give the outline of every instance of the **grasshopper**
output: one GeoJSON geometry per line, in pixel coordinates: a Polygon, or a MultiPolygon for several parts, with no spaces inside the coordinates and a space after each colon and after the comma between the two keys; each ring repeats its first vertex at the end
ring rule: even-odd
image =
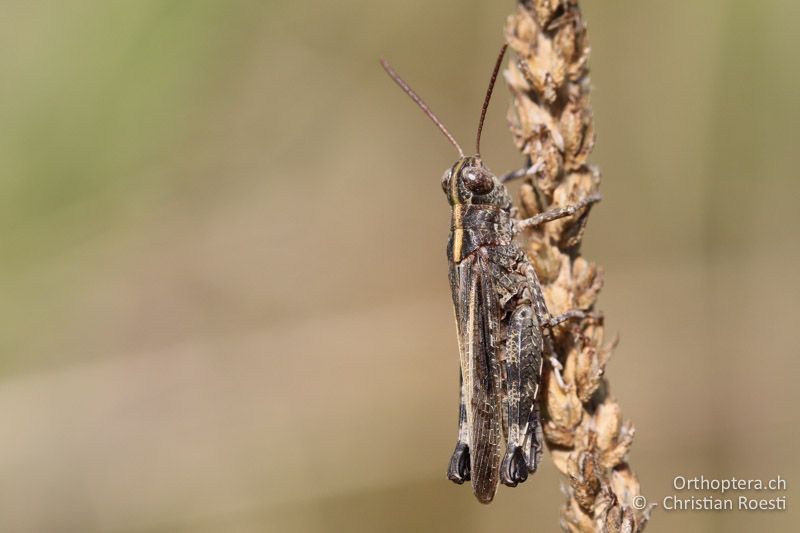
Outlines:
{"type": "MultiPolygon", "coordinates": [[[[520,220],[504,182],[517,178],[536,175],[537,165],[497,177],[484,166],[480,156],[481,132],[495,82],[506,50],[504,45],[495,64],[481,111],[476,142],[476,156],[466,156],[460,145],[429,107],[382,58],[381,63],[388,74],[437,126],[459,153],[459,158],[442,176],[441,185],[451,207],[451,220],[447,254],[460,357],[460,400],[458,440],[447,471],[448,478],[459,485],[470,479],[474,494],[481,503],[491,503],[500,482],[513,488],[537,470],[543,441],[537,400],[546,350],[552,355],[552,329],[567,319],[588,316],[585,310],[572,310],[556,317],[549,314],[534,267],[524,251],[513,239],[523,230],[574,214],[600,200],[600,194],[588,196],[576,204],[543,212],[531,218],[520,220]]],[[[552,356],[551,361],[560,385],[559,362],[552,356]]]]}

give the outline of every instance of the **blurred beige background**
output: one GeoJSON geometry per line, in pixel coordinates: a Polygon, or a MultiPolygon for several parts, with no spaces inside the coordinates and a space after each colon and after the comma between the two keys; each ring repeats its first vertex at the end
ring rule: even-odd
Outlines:
{"type": "MultiPolygon", "coordinates": [[[[501,492],[489,508],[475,503],[468,488],[452,486],[443,476],[456,434],[457,358],[444,256],[448,212],[438,178],[455,157],[452,149],[378,68],[377,56],[387,56],[465,144],[471,143],[488,74],[514,1],[296,2],[142,0],[137,2],[10,2],[0,12],[0,248],[0,531],[556,531],[560,498],[558,477],[549,462],[528,484],[501,492]]],[[[593,48],[594,110],[599,137],[593,161],[603,168],[605,201],[594,211],[585,239],[585,254],[607,267],[601,306],[622,341],[608,370],[614,392],[639,431],[631,459],[651,502],[670,494],[673,476],[788,478],[788,512],[655,512],[649,531],[796,531],[798,431],[798,222],[798,64],[800,3],[785,0],[592,1],[583,2],[593,48]]],[[[490,110],[483,152],[492,169],[501,173],[520,165],[504,123],[508,94],[501,86],[490,110]]]]}

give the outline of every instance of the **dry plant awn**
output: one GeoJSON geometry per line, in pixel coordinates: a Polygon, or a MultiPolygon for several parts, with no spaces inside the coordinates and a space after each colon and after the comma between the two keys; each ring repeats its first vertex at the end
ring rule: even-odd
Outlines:
{"type": "MultiPolygon", "coordinates": [[[[448,478],[459,484],[470,479],[477,499],[484,504],[492,501],[499,482],[514,487],[537,469],[542,446],[541,427],[537,399],[545,353],[550,353],[554,329],[566,320],[587,318],[587,310],[571,309],[553,317],[548,311],[536,272],[524,251],[513,239],[520,232],[541,226],[545,223],[586,211],[600,196],[593,192],[569,207],[553,209],[520,221],[505,184],[484,166],[480,156],[480,134],[494,84],[507,46],[503,46],[494,68],[481,112],[474,156],[466,156],[458,143],[428,107],[385,61],[381,61],[388,74],[431,119],[457,149],[460,157],[442,176],[442,187],[451,207],[451,224],[447,252],[450,282],[457,327],[461,374],[461,392],[458,439],[448,470],[448,478]]],[[[510,179],[526,176],[527,172],[516,172],[505,176],[510,179]]]]}

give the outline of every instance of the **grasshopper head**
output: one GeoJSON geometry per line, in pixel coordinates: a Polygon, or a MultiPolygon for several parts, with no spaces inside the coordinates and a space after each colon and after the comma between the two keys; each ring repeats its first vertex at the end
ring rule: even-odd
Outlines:
{"type": "Polygon", "coordinates": [[[483,164],[478,156],[461,157],[452,167],[446,170],[442,177],[442,188],[451,205],[464,204],[494,204],[493,198],[498,195],[494,194],[500,183],[495,177],[483,164]]]}

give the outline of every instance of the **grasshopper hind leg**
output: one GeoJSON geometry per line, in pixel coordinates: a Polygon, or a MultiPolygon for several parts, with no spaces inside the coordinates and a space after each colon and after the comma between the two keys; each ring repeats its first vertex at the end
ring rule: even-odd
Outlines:
{"type": "Polygon", "coordinates": [[[470,480],[470,455],[468,441],[468,433],[467,416],[465,400],[463,375],[460,378],[460,396],[459,427],[458,440],[453,454],[450,461],[447,474],[448,478],[455,483],[460,484],[470,480]]]}
{"type": "Polygon", "coordinates": [[[512,487],[527,480],[529,472],[535,471],[535,459],[531,460],[531,434],[538,422],[538,411],[535,406],[536,398],[538,392],[542,361],[542,339],[534,317],[534,312],[529,302],[517,307],[510,318],[504,364],[506,383],[505,407],[507,415],[507,447],[500,471],[502,483],[512,487]],[[535,413],[535,423],[531,424],[535,413]]]}

